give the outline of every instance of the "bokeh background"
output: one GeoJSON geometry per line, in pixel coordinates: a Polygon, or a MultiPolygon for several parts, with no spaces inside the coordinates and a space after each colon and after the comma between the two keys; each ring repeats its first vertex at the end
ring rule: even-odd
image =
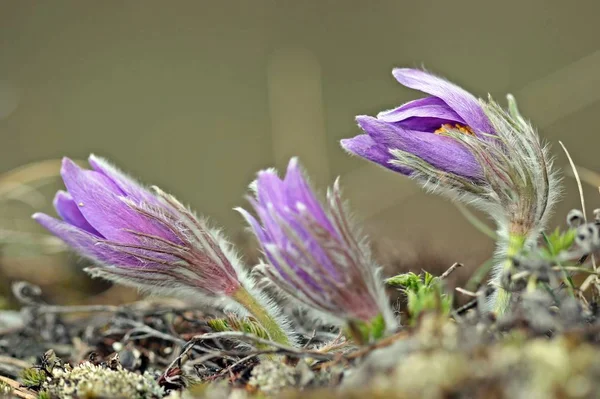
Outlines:
{"type": "MultiPolygon", "coordinates": [[[[90,152],[105,156],[146,183],[160,185],[220,225],[244,249],[250,264],[256,256],[255,245],[233,207],[246,204],[243,197],[257,170],[273,166],[282,169],[291,156],[298,155],[322,193],[338,174],[359,221],[371,238],[387,273],[400,270],[443,270],[458,260],[466,265],[457,276],[464,279],[493,253],[493,243],[467,222],[450,202],[424,193],[410,180],[343,153],[338,140],[360,133],[353,120],[356,114],[373,114],[421,95],[397,85],[390,74],[393,66],[425,67],[454,81],[479,96],[515,94],[523,114],[529,117],[552,146],[560,168],[568,164],[557,143],[562,139],[579,166],[600,172],[598,117],[600,113],[600,50],[597,1],[505,0],[501,2],[466,1],[332,0],[63,1],[0,0],[0,285],[6,290],[11,280],[26,279],[43,285],[54,301],[122,301],[133,295],[128,291],[104,291],[108,286],[95,284],[79,271],[83,264],[29,220],[33,211],[51,212],[52,193],[59,187],[57,158],[65,156],[84,160],[90,152]]],[[[562,225],[567,210],[580,205],[574,180],[565,172],[566,197],[557,209],[555,225],[562,225]]],[[[589,211],[600,204],[597,189],[592,185],[585,186],[589,211]]]]}

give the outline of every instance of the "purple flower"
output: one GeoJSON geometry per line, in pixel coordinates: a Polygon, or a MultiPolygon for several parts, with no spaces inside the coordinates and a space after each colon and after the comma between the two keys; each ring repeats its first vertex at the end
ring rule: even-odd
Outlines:
{"type": "Polygon", "coordinates": [[[63,159],[61,174],[67,189],[56,194],[54,205],[62,221],[38,212],[32,217],[82,255],[93,260],[98,266],[88,269],[93,274],[152,291],[191,291],[209,296],[228,296],[240,289],[240,282],[227,252],[227,245],[217,232],[210,230],[204,221],[200,220],[173,197],[157,189],[152,193],[110,165],[102,159],[92,155],[88,160],[93,170],[84,170],[67,158],[63,159]]]}
{"type": "MultiPolygon", "coordinates": [[[[396,79],[405,86],[428,93],[429,97],[412,101],[392,110],[379,113],[377,117],[357,116],[358,125],[367,133],[340,142],[346,150],[388,168],[409,176],[427,189],[473,205],[490,215],[496,221],[499,238],[497,245],[498,261],[493,273],[492,284],[498,286],[503,273],[510,270],[512,263],[500,255],[512,256],[521,249],[534,243],[547,222],[560,191],[559,180],[554,171],[548,149],[541,141],[534,128],[520,115],[513,97],[508,95],[508,108],[504,109],[490,98],[486,101],[479,100],[464,90],[445,80],[422,71],[410,69],[395,69],[393,73],[396,79]]],[[[510,295],[501,288],[492,298],[493,307],[500,314],[506,309],[510,295]]]]}
{"type": "Polygon", "coordinates": [[[445,80],[420,70],[398,68],[393,71],[394,77],[404,86],[430,94],[429,97],[411,101],[394,109],[379,113],[376,118],[368,116],[357,116],[357,123],[367,133],[350,139],[342,140],[342,146],[348,151],[391,169],[409,175],[414,171],[409,165],[399,163],[390,150],[399,150],[415,155],[438,169],[469,178],[482,178],[482,168],[475,156],[461,143],[446,135],[448,131],[453,130],[482,139],[487,134],[494,134],[494,129],[483,108],[475,97],[461,88],[445,80]]]}
{"type": "Polygon", "coordinates": [[[357,121],[366,134],[343,140],[341,144],[347,151],[409,176],[428,189],[473,204],[492,216],[504,231],[508,222],[522,226],[521,233],[536,229],[544,225],[557,192],[558,181],[551,168],[551,161],[548,152],[535,131],[518,112],[514,98],[509,95],[509,107],[506,111],[490,98],[488,101],[479,100],[461,88],[443,79],[419,70],[398,68],[393,71],[395,78],[405,86],[426,92],[431,96],[409,102],[397,108],[379,113],[378,117],[358,116],[357,121]]]}
{"type": "Polygon", "coordinates": [[[273,170],[260,171],[255,185],[256,197],[250,200],[261,222],[242,209],[238,209],[252,228],[260,243],[269,264],[264,271],[268,278],[284,291],[304,304],[329,315],[336,320],[372,322],[377,317],[383,317],[388,328],[394,328],[395,322],[390,312],[387,299],[377,276],[375,266],[363,241],[356,238],[344,212],[337,182],[328,194],[328,207],[323,207],[315,196],[304,177],[297,160],[293,158],[289,163],[285,179],[280,179],[273,170]]]}

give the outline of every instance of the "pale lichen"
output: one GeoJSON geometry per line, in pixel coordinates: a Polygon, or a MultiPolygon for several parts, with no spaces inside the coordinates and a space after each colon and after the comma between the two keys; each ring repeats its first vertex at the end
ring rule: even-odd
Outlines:
{"type": "Polygon", "coordinates": [[[275,361],[265,360],[253,368],[248,385],[259,390],[263,393],[269,395],[276,394],[285,389],[290,388],[301,389],[313,381],[315,377],[314,373],[310,370],[306,362],[301,361],[295,366],[291,366],[284,363],[279,360],[275,361]]]}
{"type": "Polygon", "coordinates": [[[73,368],[68,365],[54,367],[42,388],[52,397],[58,397],[68,399],[85,397],[89,398],[96,397],[125,398],[162,398],[164,394],[163,388],[150,376],[146,374],[137,374],[124,369],[119,365],[113,368],[93,364],[89,362],[85,362],[73,368]]]}

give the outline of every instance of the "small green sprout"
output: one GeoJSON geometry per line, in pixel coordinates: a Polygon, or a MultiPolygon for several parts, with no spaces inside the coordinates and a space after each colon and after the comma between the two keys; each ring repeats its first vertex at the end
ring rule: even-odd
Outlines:
{"type": "Polygon", "coordinates": [[[576,229],[570,229],[562,232],[557,227],[550,235],[542,234],[546,245],[547,246],[540,248],[542,256],[549,259],[555,259],[561,252],[569,250],[573,244],[575,239],[576,233],[576,229]]]}
{"type": "Polygon", "coordinates": [[[427,311],[436,311],[448,316],[452,307],[452,297],[444,292],[441,279],[427,272],[420,275],[410,272],[389,278],[384,282],[389,286],[401,288],[406,293],[410,324],[414,325],[420,314],[427,311]]]}

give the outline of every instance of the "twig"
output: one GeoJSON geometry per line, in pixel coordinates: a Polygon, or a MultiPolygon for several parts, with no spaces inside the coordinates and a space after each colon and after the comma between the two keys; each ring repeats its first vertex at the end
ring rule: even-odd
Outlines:
{"type": "MultiPolygon", "coordinates": [[[[577,183],[580,199],[584,221],[587,223],[585,200],[581,180],[579,174],[572,158],[571,157],[569,152],[563,143],[559,140],[559,144],[560,144],[567,157],[569,162],[575,179],[577,183]]],[[[592,262],[595,272],[597,268],[594,256],[592,255],[592,262]]]]}
{"type": "Polygon", "coordinates": [[[122,306],[104,305],[90,305],[68,306],[43,305],[39,306],[39,310],[44,313],[53,313],[57,314],[68,313],[80,313],[103,312],[109,312],[113,313],[119,311],[124,308],[122,306]]]}
{"type": "Polygon", "coordinates": [[[597,279],[597,275],[595,274],[590,274],[584,281],[580,286],[581,287],[579,289],[583,292],[585,292],[594,281],[595,280],[597,279]]]}
{"type": "Polygon", "coordinates": [[[401,331],[393,335],[382,339],[370,345],[362,347],[359,349],[345,356],[340,354],[336,359],[325,363],[319,364],[318,367],[320,369],[331,367],[337,364],[341,361],[347,361],[357,359],[364,356],[377,349],[389,346],[398,340],[405,338],[410,334],[406,331],[401,331]]]}
{"type": "Polygon", "coordinates": [[[452,266],[443,273],[439,278],[443,280],[444,279],[445,279],[458,268],[463,267],[463,264],[461,263],[455,262],[452,266]]]}
{"type": "MultiPolygon", "coordinates": [[[[125,319],[121,321],[135,328],[124,336],[122,340],[125,341],[129,340],[133,333],[139,331],[147,333],[149,337],[150,336],[172,342],[182,345],[186,345],[188,342],[181,338],[161,332],[146,325],[140,322],[125,319]]],[[[136,340],[140,338],[135,337],[136,340]]]]}
{"type": "Polygon", "coordinates": [[[254,353],[242,358],[235,362],[231,365],[224,369],[220,374],[221,376],[227,373],[231,373],[235,367],[259,355],[255,353],[254,353]]]}
{"type": "Polygon", "coordinates": [[[471,300],[462,306],[456,309],[455,311],[456,315],[460,316],[468,311],[477,307],[480,299],[478,295],[476,293],[476,298],[471,300]]]}
{"type": "Polygon", "coordinates": [[[589,268],[574,266],[556,266],[552,267],[552,269],[557,271],[564,270],[569,271],[573,271],[591,274],[596,275],[598,275],[598,272],[590,269],[589,268]]]}
{"type": "Polygon", "coordinates": [[[335,350],[348,346],[349,342],[349,341],[345,340],[340,342],[340,340],[344,337],[343,332],[340,331],[340,332],[335,339],[330,342],[326,344],[321,348],[317,350],[318,352],[325,353],[329,353],[335,350]]]}
{"type": "Polygon", "coordinates": [[[464,289],[460,287],[456,287],[455,290],[460,293],[471,297],[478,297],[478,294],[475,292],[464,289]]]}
{"type": "Polygon", "coordinates": [[[587,223],[585,200],[583,193],[583,189],[582,185],[581,180],[576,167],[571,157],[569,152],[563,143],[559,140],[559,144],[560,144],[567,157],[571,167],[574,177],[576,180],[580,196],[580,198],[584,220],[587,223]]]}
{"type": "Polygon", "coordinates": [[[12,390],[11,394],[18,398],[29,399],[36,399],[37,395],[31,391],[21,386],[18,382],[7,377],[0,376],[0,381],[10,386],[12,390]]]}
{"type": "MultiPolygon", "coordinates": [[[[267,346],[271,346],[273,349],[257,349],[249,351],[225,350],[219,350],[210,352],[193,361],[196,365],[217,357],[234,356],[245,356],[244,359],[256,356],[268,354],[274,355],[281,354],[294,357],[309,357],[318,360],[332,360],[337,355],[328,353],[322,350],[299,349],[262,338],[248,333],[232,331],[209,333],[195,336],[185,344],[181,353],[172,361],[162,375],[167,375],[176,366],[181,367],[182,360],[194,347],[197,343],[208,340],[229,339],[236,339],[248,343],[248,341],[258,345],[267,346]]],[[[336,346],[328,348],[330,350],[347,344],[343,343],[336,346]]],[[[240,360],[227,368],[231,368],[242,362],[240,360]]]]}
{"type": "Polygon", "coordinates": [[[193,337],[190,341],[192,345],[198,342],[209,340],[222,338],[229,339],[237,339],[246,342],[250,341],[256,344],[270,346],[278,350],[264,350],[260,353],[271,353],[276,354],[280,353],[290,355],[294,355],[300,357],[312,357],[318,360],[329,360],[332,356],[315,350],[301,349],[296,348],[265,339],[259,337],[249,333],[232,331],[223,332],[209,333],[193,337]]]}
{"type": "Polygon", "coordinates": [[[315,330],[317,329],[313,329],[311,335],[307,341],[303,346],[303,348],[307,348],[312,342],[316,336],[317,331],[315,330]]]}

